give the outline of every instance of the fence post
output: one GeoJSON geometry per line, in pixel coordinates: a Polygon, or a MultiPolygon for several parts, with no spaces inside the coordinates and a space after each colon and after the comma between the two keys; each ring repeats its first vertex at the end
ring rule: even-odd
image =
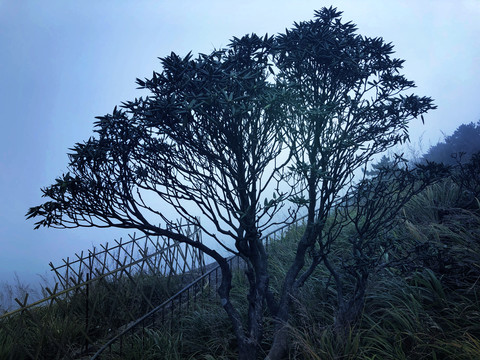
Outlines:
{"type": "Polygon", "coordinates": [[[67,257],[67,261],[65,262],[65,260],[64,259],[65,265],[66,263],[66,274],[65,279],[66,277],[66,282],[65,289],[69,287],[69,270],[70,266],[69,257],[67,257]]]}
{"type": "Polygon", "coordinates": [[[86,290],[85,311],[85,351],[88,351],[89,343],[89,292],[89,285],[90,275],[87,271],[86,276],[86,290]]]}

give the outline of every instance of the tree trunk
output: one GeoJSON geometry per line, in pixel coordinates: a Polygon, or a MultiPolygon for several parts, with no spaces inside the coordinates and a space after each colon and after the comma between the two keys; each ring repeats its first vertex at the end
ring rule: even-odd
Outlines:
{"type": "Polygon", "coordinates": [[[282,296],[276,310],[275,317],[275,326],[273,342],[266,359],[271,360],[278,360],[285,359],[288,349],[288,332],[287,323],[289,315],[289,302],[291,291],[293,284],[294,276],[292,272],[289,272],[286,277],[282,296]]]}
{"type": "Polygon", "coordinates": [[[305,263],[305,255],[308,248],[310,248],[314,241],[313,220],[314,214],[311,212],[308,225],[302,237],[297,246],[297,250],[294,261],[290,267],[285,277],[278,305],[275,309],[271,305],[270,310],[273,314],[276,322],[273,342],[266,359],[271,360],[279,360],[287,358],[289,338],[287,323],[289,318],[289,307],[292,293],[297,289],[298,283],[296,283],[297,278],[305,263]]]}
{"type": "Polygon", "coordinates": [[[250,339],[244,337],[239,343],[238,350],[238,360],[255,360],[257,357],[257,346],[256,342],[255,342],[250,339]]]}
{"type": "Polygon", "coordinates": [[[359,318],[363,309],[365,302],[365,296],[368,277],[368,274],[367,274],[357,279],[357,282],[355,290],[348,302],[343,301],[339,301],[338,310],[337,309],[334,325],[335,331],[340,335],[346,335],[359,318]]]}
{"type": "Polygon", "coordinates": [[[272,345],[267,356],[264,360],[277,360],[286,359],[288,347],[288,330],[285,324],[279,324],[276,328],[272,345]]]}

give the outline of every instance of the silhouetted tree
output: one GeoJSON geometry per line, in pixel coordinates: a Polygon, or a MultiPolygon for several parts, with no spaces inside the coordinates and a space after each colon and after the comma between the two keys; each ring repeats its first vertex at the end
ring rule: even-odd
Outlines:
{"type": "Polygon", "coordinates": [[[365,172],[364,177],[348,190],[342,203],[334,211],[339,214],[336,227],[341,227],[348,240],[350,251],[345,252],[345,247],[335,252],[334,256],[324,256],[324,262],[335,282],[337,298],[334,327],[341,335],[349,331],[351,327],[359,317],[363,308],[368,281],[371,274],[391,265],[388,255],[394,245],[390,239],[391,230],[402,220],[399,214],[401,210],[410,199],[422,191],[428,186],[446,177],[450,174],[448,167],[437,163],[415,164],[411,170],[407,161],[398,155],[387,162],[387,158],[382,158],[373,177],[369,177],[365,172]]]}
{"type": "Polygon", "coordinates": [[[70,173],[57,180],[55,184],[43,190],[45,196],[53,200],[29,210],[28,217],[40,216],[44,218],[36,226],[68,227],[85,226],[110,226],[140,230],[149,235],[161,235],[190,244],[214,258],[221,266],[222,280],[218,291],[223,306],[231,320],[239,344],[239,359],[254,359],[262,336],[264,305],[268,285],[267,254],[260,238],[263,231],[273,224],[272,218],[278,210],[283,198],[283,193],[277,193],[273,199],[265,200],[265,191],[276,191],[276,184],[282,177],[279,157],[283,144],[279,137],[278,123],[282,116],[275,111],[275,89],[267,80],[270,64],[268,58],[274,39],[253,35],[233,40],[227,49],[194,58],[189,54],[183,58],[174,54],[162,59],[163,71],[146,80],[136,80],[141,87],[150,90],[151,97],[124,103],[122,110],[115,109],[112,114],[100,117],[96,125],[97,137],[76,145],[70,157],[70,173]],[[247,273],[250,286],[248,297],[248,320],[244,324],[240,313],[231,302],[232,272],[226,260],[232,253],[240,255],[247,263],[247,273]],[[178,232],[171,218],[171,211],[200,226],[228,252],[224,255],[214,250],[214,245],[194,241],[178,232]],[[195,216],[200,212],[204,221],[200,224],[195,216]],[[208,227],[204,223],[214,224],[215,232],[208,227]]]}
{"type": "Polygon", "coordinates": [[[302,285],[319,264],[327,259],[336,240],[341,232],[336,219],[327,220],[332,212],[342,201],[342,193],[351,183],[356,172],[376,155],[397,144],[408,140],[407,126],[411,120],[434,108],[431,98],[403,94],[415,86],[400,73],[404,61],[392,57],[393,45],[384,42],[382,38],[371,38],[358,35],[354,24],[341,22],[341,13],[333,8],[316,11],[314,20],[295,24],[294,28],[278,36],[275,57],[275,63],[279,70],[277,81],[288,97],[284,107],[289,119],[284,128],[284,133],[293,156],[291,169],[292,183],[303,190],[304,196],[297,195],[294,199],[300,206],[305,206],[308,216],[305,233],[299,241],[294,261],[286,275],[276,313],[276,331],[269,357],[280,358],[285,352],[288,340],[287,326],[289,303],[297,288],[302,285]]]}
{"type": "Polygon", "coordinates": [[[375,163],[371,164],[371,170],[365,170],[365,175],[370,176],[375,176],[382,172],[382,170],[389,169],[389,170],[394,166],[398,166],[399,162],[396,160],[400,160],[398,159],[393,159],[384,155],[383,155],[379,161],[375,163]]]}
{"type": "Polygon", "coordinates": [[[83,226],[114,227],[142,230],[145,234],[165,236],[194,246],[212,257],[221,265],[222,277],[219,293],[223,307],[230,318],[239,345],[239,359],[255,359],[262,340],[265,304],[275,320],[274,340],[267,358],[280,360],[286,353],[288,342],[286,326],[291,298],[319,264],[326,260],[339,233],[338,221],[327,222],[355,173],[375,155],[408,139],[407,124],[433,107],[431,98],[403,94],[415,85],[399,74],[403,61],[391,57],[393,46],[378,38],[357,36],[354,24],[341,22],[341,13],[333,8],[316,11],[314,20],[300,23],[274,38],[253,35],[234,40],[227,48],[193,59],[190,54],[184,57],[174,54],[162,59],[163,71],[146,80],[138,80],[138,85],[151,91],[151,96],[125,103],[111,114],[99,118],[95,131],[97,136],[75,147],[70,155],[69,172],[43,191],[43,195],[51,200],[30,209],[27,216],[43,218],[36,225],[62,228],[83,226]],[[308,211],[306,233],[299,239],[295,257],[284,280],[280,294],[276,297],[269,284],[268,259],[261,237],[262,232],[274,224],[274,217],[287,198],[308,211]],[[171,217],[172,211],[195,224],[198,211],[214,227],[214,231],[203,222],[199,225],[227,251],[239,255],[246,261],[249,290],[247,295],[248,313],[245,321],[230,299],[232,274],[224,254],[220,254],[212,246],[191,240],[177,231],[171,217]],[[291,187],[287,194],[279,190],[287,178],[291,187]],[[266,198],[266,191],[275,192],[271,199],[266,198]]]}
{"type": "Polygon", "coordinates": [[[455,165],[460,161],[466,162],[470,160],[471,156],[475,153],[480,151],[480,120],[477,123],[463,124],[458,127],[452,135],[446,136],[444,140],[431,147],[423,157],[425,160],[432,161],[449,165],[455,165]]]}
{"type": "Polygon", "coordinates": [[[470,208],[479,212],[480,204],[480,151],[471,155],[470,160],[466,162],[460,161],[452,168],[452,179],[459,187],[459,192],[461,195],[458,200],[457,205],[463,208],[470,208]]]}

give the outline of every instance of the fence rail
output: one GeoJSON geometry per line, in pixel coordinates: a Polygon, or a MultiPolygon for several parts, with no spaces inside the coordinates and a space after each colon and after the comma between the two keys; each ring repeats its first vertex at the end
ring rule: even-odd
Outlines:
{"type": "MultiPolygon", "coordinates": [[[[165,324],[166,321],[172,321],[173,318],[181,315],[183,311],[187,311],[191,306],[191,302],[196,302],[198,298],[206,294],[212,294],[218,288],[221,277],[221,271],[219,265],[215,264],[212,268],[155,308],[127,326],[120,332],[105,343],[98,350],[91,358],[91,360],[100,359],[105,352],[112,354],[114,345],[118,343],[118,347],[115,352],[121,355],[123,351],[124,338],[141,330],[141,336],[144,336],[146,327],[154,327],[160,323],[165,324]]],[[[267,250],[271,243],[283,237],[286,231],[288,231],[293,227],[297,227],[299,222],[303,221],[307,216],[303,216],[293,223],[284,225],[264,236],[262,240],[267,250]]],[[[242,260],[239,256],[232,256],[227,260],[232,270],[235,268],[240,269],[242,260]]]]}
{"type": "MultiPolygon", "coordinates": [[[[205,260],[203,254],[190,246],[166,238],[142,236],[137,238],[135,234],[127,241],[119,240],[110,245],[108,243],[85,253],[76,254],[73,259],[68,258],[59,266],[49,265],[57,280],[51,290],[48,286],[44,290],[45,298],[28,304],[28,292],[22,300],[15,299],[20,308],[0,316],[0,342],[7,345],[0,346],[0,358],[28,358],[37,359],[44,358],[42,347],[49,341],[55,358],[72,356],[66,352],[74,348],[78,348],[73,352],[80,353],[87,351],[96,338],[106,336],[123,324],[133,321],[143,314],[155,308],[155,305],[170,297],[172,289],[177,291],[185,275],[204,272],[205,260]],[[36,330],[39,334],[34,340],[31,335],[36,330]]],[[[202,241],[200,228],[190,225],[180,225],[179,228],[184,234],[197,241],[202,241]]]]}
{"type": "MultiPolygon", "coordinates": [[[[121,239],[63,260],[62,264],[55,266],[50,262],[51,271],[55,274],[57,280],[52,288],[45,288],[45,298],[28,304],[28,294],[21,300],[15,299],[20,308],[0,316],[0,359],[30,358],[35,359],[74,359],[95,353],[91,359],[101,358],[107,352],[121,353],[129,334],[141,334],[143,342],[146,328],[171,324],[173,319],[189,311],[201,296],[218,296],[216,292],[221,280],[221,271],[216,263],[206,266],[204,255],[192,247],[165,238],[142,236],[137,238],[135,234],[126,241],[121,239]],[[99,343],[97,339],[110,339],[104,344],[99,343]]],[[[266,235],[262,239],[267,250],[270,244],[283,236],[286,231],[304,218],[300,218],[293,224],[287,224],[266,235]]],[[[200,229],[193,226],[181,225],[182,233],[197,241],[202,241],[200,229]]],[[[243,266],[240,257],[232,257],[227,260],[231,267],[238,270],[243,266]]]]}

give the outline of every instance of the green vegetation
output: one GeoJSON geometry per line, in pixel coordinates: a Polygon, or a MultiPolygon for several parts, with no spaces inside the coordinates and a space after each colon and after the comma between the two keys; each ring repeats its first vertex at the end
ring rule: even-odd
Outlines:
{"type": "MultiPolygon", "coordinates": [[[[356,233],[354,221],[344,226],[332,249],[332,265],[342,278],[343,293],[346,300],[354,294],[357,282],[351,270],[368,271],[369,276],[359,316],[340,332],[336,320],[339,311],[338,285],[329,269],[321,263],[292,297],[290,305],[291,318],[285,325],[289,337],[288,358],[296,359],[480,359],[480,203],[477,197],[478,185],[466,187],[464,178],[471,175],[463,170],[469,166],[477,168],[474,158],[470,163],[452,170],[451,175],[419,192],[401,207],[387,233],[369,239],[373,249],[381,249],[380,255],[373,253],[374,264],[368,267],[354,266],[352,234],[356,233]]],[[[238,357],[238,343],[228,317],[218,305],[219,297],[210,292],[198,293],[197,301],[170,322],[138,330],[123,338],[122,343],[113,343],[112,356],[107,351],[102,358],[111,359],[230,359],[238,357]]],[[[0,359],[41,359],[80,358],[85,332],[85,292],[80,292],[46,306],[29,310],[25,317],[19,315],[0,320],[0,359]]],[[[145,313],[148,307],[142,294],[150,294],[150,301],[158,305],[182,284],[174,280],[145,274],[115,282],[101,281],[89,289],[90,317],[88,332],[91,341],[100,343],[113,332],[145,313]]],[[[297,241],[304,234],[306,223],[291,228],[281,239],[269,245],[269,260],[270,284],[274,295],[278,294],[292,258],[295,254],[297,241]]],[[[233,272],[231,299],[245,322],[249,314],[244,299],[249,290],[248,282],[243,270],[233,272]]],[[[264,358],[272,346],[276,319],[265,309],[264,336],[260,344],[257,358],[264,358]]],[[[397,189],[391,182],[388,188],[397,189]]]]}
{"type": "Polygon", "coordinates": [[[161,59],[161,71],[136,83],[149,94],[123,103],[109,114],[97,117],[93,137],[72,147],[67,172],[41,191],[46,201],[29,209],[26,218],[36,218],[35,228],[115,227],[140,231],[146,235],[166,237],[189,245],[211,257],[219,264],[222,274],[218,293],[236,339],[238,359],[251,360],[267,351],[269,360],[282,360],[289,349],[288,328],[292,303],[309,277],[325,267],[335,284],[336,296],[333,300],[335,333],[346,335],[361,315],[369,279],[375,271],[385,265],[385,253],[390,250],[388,233],[401,206],[425,187],[439,180],[444,168],[430,164],[412,169],[399,166],[378,174],[376,180],[364,179],[358,184],[353,181],[357,172],[365,168],[380,154],[408,140],[408,124],[436,108],[431,97],[411,93],[416,85],[402,74],[404,60],[395,58],[393,45],[380,37],[362,36],[352,22],[342,20],[342,12],[330,7],[315,11],[313,20],[295,22],[291,28],[274,36],[252,34],[233,38],[226,47],[206,54],[180,56],[174,53],[161,59]],[[277,225],[280,209],[288,207],[289,217],[279,221],[288,223],[301,211],[307,214],[305,232],[297,238],[284,272],[274,273],[261,237],[277,225]],[[248,287],[242,301],[233,300],[233,274],[228,265],[228,256],[237,253],[245,262],[248,287]],[[180,232],[175,215],[201,228],[212,241],[193,240],[180,232]],[[343,245],[348,250],[349,258],[339,257],[343,245]],[[345,240],[343,230],[348,227],[353,229],[345,240]]]}
{"type": "Polygon", "coordinates": [[[54,298],[49,303],[22,311],[0,319],[0,359],[49,359],[74,358],[84,350],[87,343],[90,345],[115,333],[118,329],[141,316],[153,308],[152,303],[156,305],[167,299],[177,291],[182,284],[179,278],[168,278],[156,275],[142,274],[133,275],[115,280],[103,279],[87,286],[80,287],[78,291],[54,298]]]}
{"type": "Polygon", "coordinates": [[[462,124],[457,128],[453,134],[444,137],[444,140],[439,142],[435,145],[430,147],[427,152],[423,157],[424,160],[439,162],[442,162],[446,164],[453,165],[461,161],[469,161],[472,155],[480,151],[480,120],[476,123],[462,124]]]}
{"type": "MultiPolygon", "coordinates": [[[[476,359],[480,358],[480,208],[468,209],[458,207],[458,186],[449,178],[440,183],[430,186],[405,205],[391,234],[392,247],[388,253],[389,265],[376,269],[371,275],[364,306],[360,318],[345,334],[336,332],[334,325],[336,294],[335,284],[326,268],[320,265],[292,300],[292,318],[287,324],[290,338],[289,359],[476,359]]],[[[231,359],[236,357],[236,341],[229,329],[231,325],[223,312],[209,298],[198,304],[196,310],[181,319],[169,329],[148,330],[145,339],[137,335],[127,340],[138,350],[144,341],[144,350],[127,353],[125,359],[231,359]]],[[[286,263],[294,255],[295,243],[301,232],[291,231],[281,240],[273,244],[270,250],[270,264],[272,287],[277,290],[287,268],[286,263]]],[[[268,318],[259,358],[264,358],[272,340],[273,319],[268,318]]],[[[241,299],[247,288],[245,278],[238,273],[234,279],[233,293],[241,299]]],[[[349,240],[343,236],[337,243],[342,252],[349,247],[349,240]]]]}

